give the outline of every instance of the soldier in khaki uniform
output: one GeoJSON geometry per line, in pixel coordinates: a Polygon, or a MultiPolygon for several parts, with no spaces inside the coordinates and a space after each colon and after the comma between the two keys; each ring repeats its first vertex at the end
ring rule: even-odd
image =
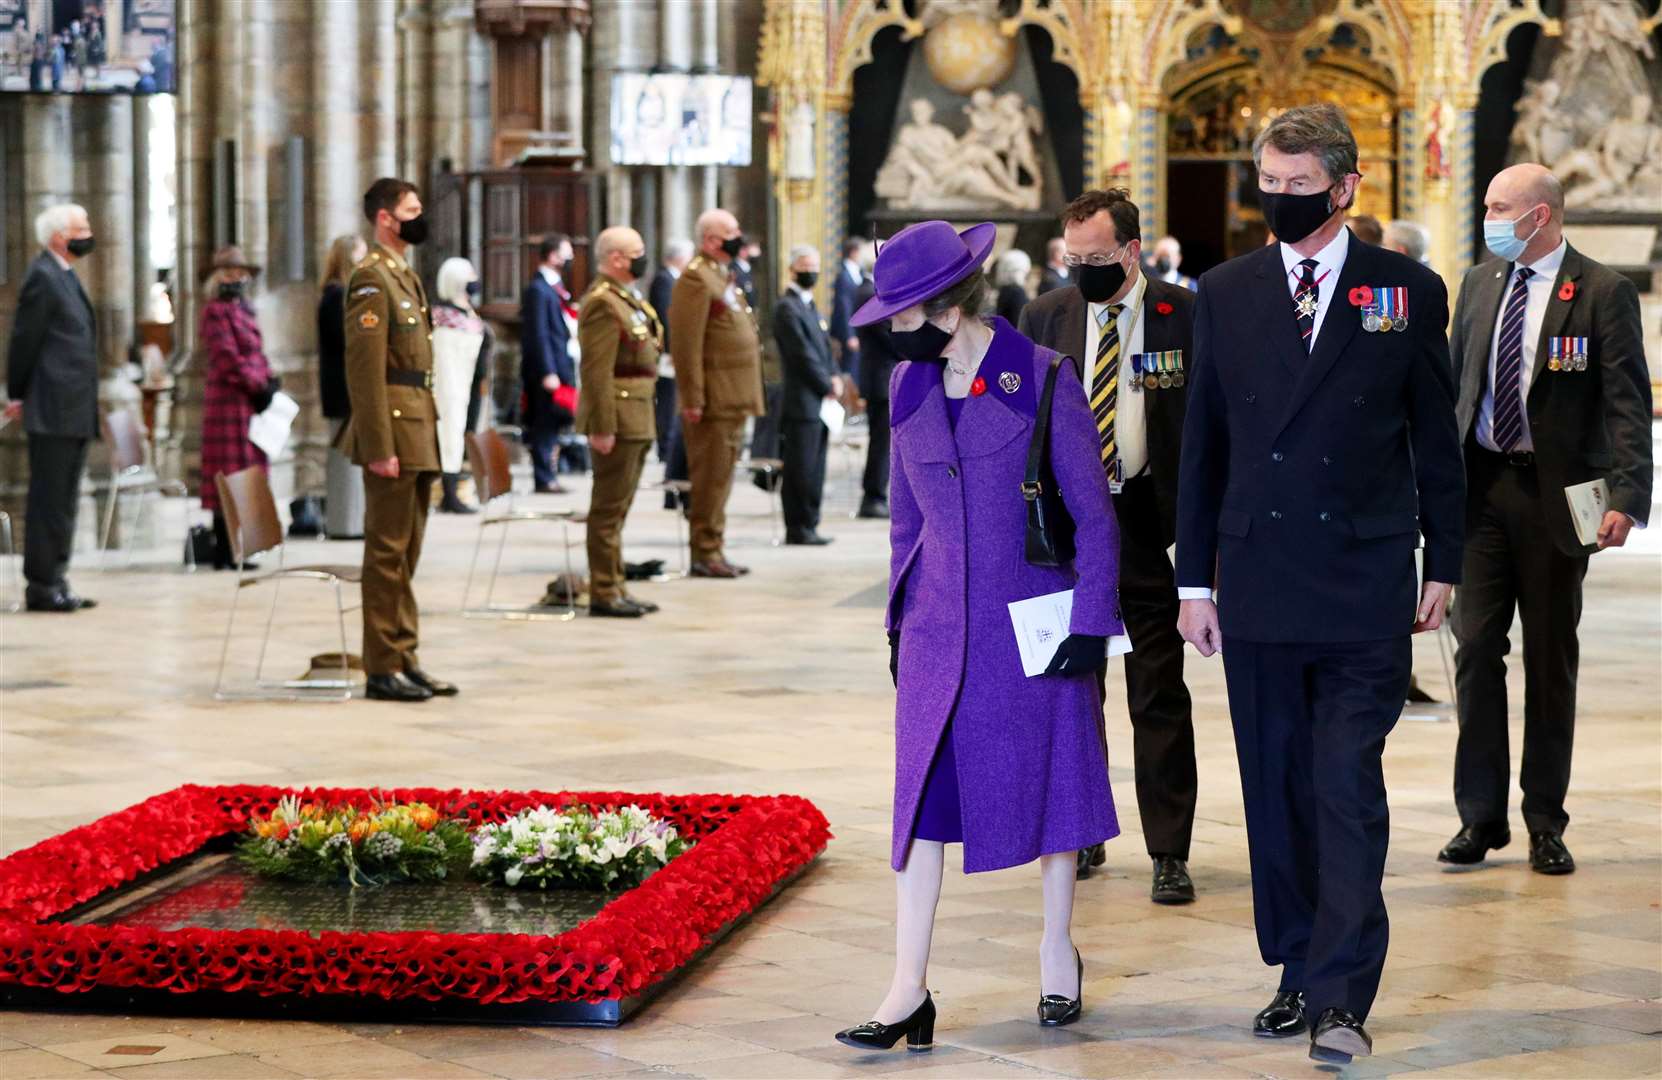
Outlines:
{"type": "Polygon", "coordinates": [[[712,208],[696,221],[700,250],[674,285],[669,313],[670,331],[675,344],[673,355],[691,483],[691,571],[694,576],[728,579],[749,571],[730,562],[723,552],[725,509],[740,451],[745,418],[763,413],[759,338],[754,313],[735,281],[731,263],[744,242],[736,217],[726,211],[712,208]]]}
{"type": "Polygon", "coordinates": [[[576,420],[577,431],[587,435],[592,455],[593,479],[587,529],[591,616],[636,617],[657,610],[657,606],[626,594],[621,536],[624,522],[636,491],[648,452],[656,435],[653,398],[664,331],[655,310],[634,291],[633,285],[649,268],[642,239],[634,229],[620,226],[603,230],[595,244],[596,277],[583,298],[578,323],[581,358],[581,391],[576,420]]]}
{"type": "Polygon", "coordinates": [[[369,698],[409,702],[458,693],[455,686],[426,675],[417,660],[418,620],[412,581],[419,558],[433,484],[439,474],[435,403],[432,393],[431,315],[419,277],[406,260],[407,247],[425,240],[427,229],[416,187],[395,178],[377,180],[364,197],[364,213],[374,227],[374,244],[348,280],[345,317],[345,368],[352,415],[343,433],[343,452],[365,469],[365,543],[362,574],[363,648],[369,698]]]}

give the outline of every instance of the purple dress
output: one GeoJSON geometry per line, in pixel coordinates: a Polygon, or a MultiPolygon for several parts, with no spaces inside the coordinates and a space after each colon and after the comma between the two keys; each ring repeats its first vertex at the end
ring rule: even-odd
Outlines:
{"type": "Polygon", "coordinates": [[[951,839],[954,823],[962,833],[965,871],[978,872],[1023,864],[1045,854],[1077,850],[1119,834],[1099,733],[1101,710],[1095,676],[1024,677],[1007,608],[1009,602],[1073,588],[1075,595],[1070,632],[1104,637],[1124,631],[1117,603],[1118,535],[1093,418],[1073,365],[1063,365],[1054,402],[1050,453],[1061,493],[1076,524],[1078,554],[1071,567],[1034,567],[1024,559],[1025,504],[1020,489],[1043,381],[1053,355],[994,318],[994,339],[980,370],[988,390],[961,403],[961,423],[951,423],[939,363],[901,363],[891,379],[892,420],[890,629],[899,632],[895,787],[891,866],[903,868],[912,838],[951,839]]]}

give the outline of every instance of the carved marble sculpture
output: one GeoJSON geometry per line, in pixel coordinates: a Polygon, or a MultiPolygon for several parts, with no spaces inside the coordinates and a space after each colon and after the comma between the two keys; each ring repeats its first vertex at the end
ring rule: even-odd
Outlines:
{"type": "Polygon", "coordinates": [[[1042,116],[1014,93],[996,97],[990,90],[979,89],[963,108],[969,127],[961,137],[935,121],[933,103],[918,97],[909,102],[911,121],[902,125],[876,179],[875,190],[892,208],[917,210],[1038,209],[1042,196],[1042,177],[1033,137],[1042,133],[1042,116]]]}

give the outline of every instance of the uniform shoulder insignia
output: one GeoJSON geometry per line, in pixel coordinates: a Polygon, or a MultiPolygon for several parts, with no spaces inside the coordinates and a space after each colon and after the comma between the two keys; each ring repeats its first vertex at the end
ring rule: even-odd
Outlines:
{"type": "Polygon", "coordinates": [[[375,285],[366,285],[353,290],[352,296],[368,296],[378,294],[380,290],[375,285]]]}

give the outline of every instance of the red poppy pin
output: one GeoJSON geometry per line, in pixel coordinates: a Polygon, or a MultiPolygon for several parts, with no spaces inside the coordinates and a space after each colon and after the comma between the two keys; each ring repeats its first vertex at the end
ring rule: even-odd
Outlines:
{"type": "Polygon", "coordinates": [[[1557,295],[1559,300],[1567,302],[1572,300],[1576,291],[1576,286],[1573,280],[1565,280],[1558,291],[1557,295]]]}
{"type": "Polygon", "coordinates": [[[970,393],[974,396],[980,396],[986,393],[987,387],[985,379],[981,377],[977,377],[972,383],[970,389],[970,393]]]}
{"type": "Polygon", "coordinates": [[[1172,313],[1174,309],[1172,303],[1161,301],[1156,303],[1155,308],[1156,312],[1161,315],[1168,315],[1172,313]]]}
{"type": "Polygon", "coordinates": [[[709,309],[709,318],[713,319],[717,319],[724,315],[728,309],[725,303],[718,299],[711,301],[709,309]]]}
{"type": "Polygon", "coordinates": [[[1350,305],[1358,307],[1367,307],[1373,305],[1374,297],[1371,287],[1365,286],[1358,286],[1351,289],[1348,295],[1350,305]]]}

